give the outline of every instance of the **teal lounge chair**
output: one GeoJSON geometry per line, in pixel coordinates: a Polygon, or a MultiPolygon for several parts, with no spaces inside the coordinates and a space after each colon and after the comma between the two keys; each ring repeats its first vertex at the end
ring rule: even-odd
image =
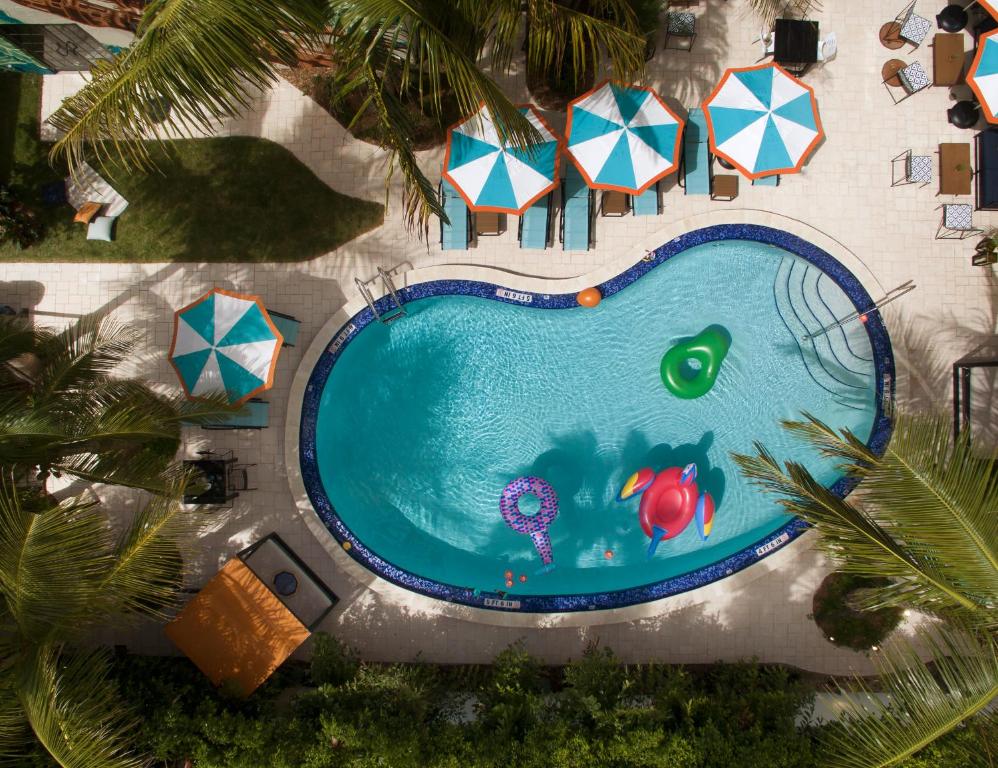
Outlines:
{"type": "Polygon", "coordinates": [[[240,410],[230,415],[223,417],[217,422],[203,425],[204,429],[218,430],[241,429],[261,429],[269,427],[269,402],[254,398],[245,403],[240,410]]]}
{"type": "Polygon", "coordinates": [[[640,195],[636,195],[632,197],[632,207],[633,215],[638,216],[655,216],[661,214],[661,208],[659,190],[659,182],[656,182],[653,186],[640,195]]]}
{"type": "Polygon", "coordinates": [[[780,175],[772,175],[752,180],[752,186],[769,186],[774,187],[779,186],[780,180],[780,175]]]}
{"type": "Polygon", "coordinates": [[[579,172],[573,165],[569,165],[562,186],[561,239],[563,250],[588,250],[592,244],[593,199],[592,192],[588,187],[579,172]]]}
{"type": "Polygon", "coordinates": [[[520,216],[518,232],[518,237],[521,248],[542,250],[548,248],[551,244],[551,194],[548,194],[537,201],[520,216]]]}
{"type": "Polygon", "coordinates": [[[685,192],[689,195],[710,195],[710,155],[708,143],[708,129],[703,111],[699,107],[690,110],[683,138],[683,163],[682,180],[685,192]]]}
{"type": "Polygon", "coordinates": [[[300,326],[301,322],[292,316],[267,309],[268,314],[282,336],[284,340],[282,347],[294,347],[297,341],[300,326]]]}
{"type": "Polygon", "coordinates": [[[449,220],[449,224],[441,218],[440,223],[441,229],[440,240],[442,250],[466,250],[472,239],[472,223],[470,213],[466,204],[451,184],[446,180],[441,180],[439,191],[442,207],[449,220]]]}

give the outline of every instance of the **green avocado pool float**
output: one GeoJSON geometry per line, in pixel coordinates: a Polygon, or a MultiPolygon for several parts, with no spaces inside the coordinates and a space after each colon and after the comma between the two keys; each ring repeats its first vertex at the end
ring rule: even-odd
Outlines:
{"type": "Polygon", "coordinates": [[[722,363],[730,347],[730,336],[722,326],[712,325],[690,339],[675,345],[668,350],[663,357],[661,365],[661,377],[667,389],[676,396],[685,399],[693,399],[705,395],[713,386],[716,380],[722,363]],[[699,364],[699,368],[695,369],[688,361],[694,361],[699,364]]]}

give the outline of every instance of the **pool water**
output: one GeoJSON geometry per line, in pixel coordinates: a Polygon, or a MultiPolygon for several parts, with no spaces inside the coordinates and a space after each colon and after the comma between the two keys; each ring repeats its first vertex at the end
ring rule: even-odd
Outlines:
{"type": "MultiPolygon", "coordinates": [[[[341,523],[374,560],[390,565],[389,579],[402,573],[477,595],[504,592],[503,597],[608,593],[666,580],[717,562],[761,540],[789,521],[772,499],[744,481],[730,455],[751,452],[757,440],[780,458],[801,461],[828,487],[840,478],[834,466],[780,428],[779,422],[808,413],[867,440],[877,413],[874,356],[865,326],[857,322],[808,343],[800,337],[856,309],[837,283],[810,263],[771,244],[724,240],[688,248],[604,300],[597,308],[548,309],[465,295],[443,295],[408,302],[406,317],[387,326],[373,321],[354,334],[328,373],[315,415],[314,454],[323,493],[341,523]],[[694,524],[647,556],[649,540],[638,523],[639,496],[622,503],[615,499],[627,476],[645,466],[657,471],[696,462],[699,489],[711,493],[716,505],[712,535],[703,543],[694,524]],[[732,340],[714,387],[702,398],[683,401],[666,391],[659,372],[665,350],[711,325],[722,325],[732,340]],[[555,567],[545,573],[531,538],[507,527],[498,509],[505,485],[524,474],[543,478],[556,490],[560,510],[549,531],[555,567]],[[514,587],[506,587],[506,571],[513,573],[514,587]]],[[[536,498],[523,496],[521,511],[536,513],[536,498]]]]}

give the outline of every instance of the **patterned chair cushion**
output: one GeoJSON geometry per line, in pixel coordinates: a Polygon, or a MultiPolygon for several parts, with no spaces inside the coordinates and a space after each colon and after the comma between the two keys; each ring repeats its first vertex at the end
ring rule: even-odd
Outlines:
{"type": "Polygon", "coordinates": [[[906,172],[908,182],[929,183],[932,181],[932,160],[931,156],[919,156],[909,155],[906,172]]]}
{"type": "Polygon", "coordinates": [[[695,14],[687,12],[671,12],[667,14],[667,31],[669,35],[686,36],[693,36],[695,33],[695,14]]]}
{"type": "Polygon", "coordinates": [[[920,44],[925,38],[931,27],[930,22],[926,19],[914,13],[910,13],[904,23],[899,33],[899,37],[915,45],[920,44]]]}
{"type": "Polygon", "coordinates": [[[972,206],[968,204],[946,204],[944,207],[944,226],[949,229],[954,230],[969,230],[973,229],[972,216],[972,206]]]}
{"type": "Polygon", "coordinates": [[[919,61],[915,61],[898,72],[898,75],[905,89],[910,93],[914,93],[930,85],[929,77],[919,61]]]}

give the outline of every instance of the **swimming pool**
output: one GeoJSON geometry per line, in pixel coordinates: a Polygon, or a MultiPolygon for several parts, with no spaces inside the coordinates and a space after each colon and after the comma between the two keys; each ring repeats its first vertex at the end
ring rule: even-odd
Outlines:
{"type": "Polygon", "coordinates": [[[577,307],[574,294],[538,294],[479,282],[438,280],[402,290],[408,316],[385,327],[364,309],[332,336],[309,376],[302,405],[299,451],[304,488],[323,523],[356,561],[391,582],[430,596],[485,608],[545,612],[607,608],[643,602],[690,589],[733,573],[788,542],[804,528],[742,479],[729,456],[761,441],[778,456],[802,461],[839,494],[849,490],[833,468],[786,434],[777,423],[807,410],[837,427],[848,427],[879,451],[890,435],[882,399],[893,387],[893,363],[887,334],[878,314],[806,344],[801,337],[872,301],[857,279],[831,256],[802,239],[767,227],[727,225],[700,229],[670,241],[641,263],[599,286],[605,298],[596,310],[577,307]],[[712,535],[703,543],[692,525],[648,557],[648,539],[638,522],[638,499],[620,503],[615,496],[629,474],[645,466],[657,471],[694,462],[698,469],[697,484],[717,502],[712,535]],[[659,374],[660,359],[671,345],[712,325],[723,326],[733,341],[714,388],[700,399],[680,400],[666,391],[659,374]],[[508,527],[498,511],[502,488],[521,475],[543,478],[558,495],[558,514],[548,530],[555,568],[545,570],[531,538],[508,527]]]}

